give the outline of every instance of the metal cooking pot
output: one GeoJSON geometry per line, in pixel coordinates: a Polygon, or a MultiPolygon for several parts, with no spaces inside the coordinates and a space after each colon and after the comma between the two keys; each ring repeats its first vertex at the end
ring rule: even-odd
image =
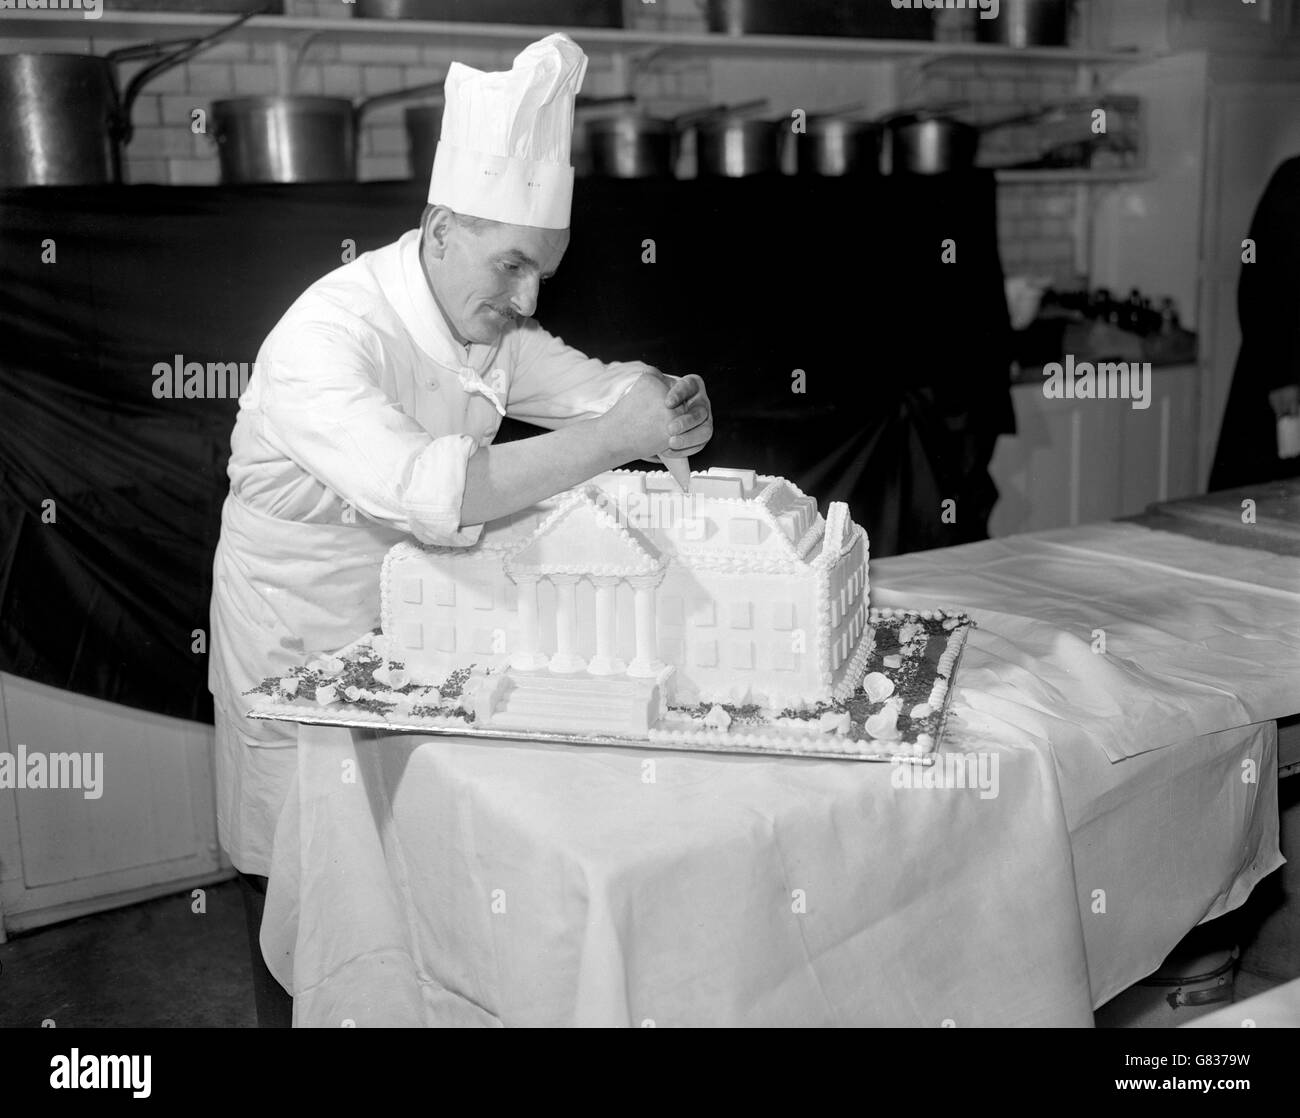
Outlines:
{"type": "Polygon", "coordinates": [[[935,112],[919,110],[887,117],[882,123],[881,169],[883,173],[935,174],[968,169],[974,166],[981,130],[975,126],[935,112]]]}
{"type": "Polygon", "coordinates": [[[135,45],[100,56],[63,53],[21,53],[0,55],[0,176],[0,187],[99,185],[122,182],[122,150],[132,136],[131,111],[138,94],[150,80],[202,51],[258,13],[249,12],[205,37],[135,45]],[[153,59],[135,75],[119,95],[116,63],[153,59]]]}
{"type": "Polygon", "coordinates": [[[725,117],[704,122],[697,126],[697,154],[699,174],[705,176],[743,177],[751,175],[781,171],[781,137],[785,122],[725,117]]]}
{"type": "Polygon", "coordinates": [[[789,132],[785,143],[793,151],[782,161],[799,174],[832,177],[861,174],[880,174],[881,125],[873,122],[849,118],[844,114],[848,109],[810,115],[806,122],[806,131],[802,133],[789,132]]]}
{"type": "Polygon", "coordinates": [[[355,14],[358,18],[409,19],[432,21],[469,21],[483,23],[513,23],[546,26],[584,26],[621,27],[623,23],[622,0],[357,0],[355,14]]]}
{"type": "Polygon", "coordinates": [[[675,162],[678,132],[671,120],[652,118],[636,113],[623,113],[618,115],[590,120],[586,123],[587,149],[591,173],[598,176],[630,179],[671,176],[675,162]]]}
{"type": "MultiPolygon", "coordinates": [[[[917,4],[911,9],[898,9],[882,0],[797,0],[707,0],[706,14],[709,30],[732,35],[759,34],[850,36],[865,38],[931,38],[933,33],[932,13],[917,4]]],[[[697,7],[704,7],[702,0],[696,0],[697,7]]]]}
{"type": "MultiPolygon", "coordinates": [[[[409,105],[404,111],[404,123],[407,136],[411,179],[419,181],[429,181],[440,134],[443,109],[442,103],[409,105]]],[[[592,107],[634,101],[632,94],[602,97],[579,94],[575,99],[575,115],[581,115],[592,107]]],[[[645,119],[634,113],[624,113],[619,116],[628,120],[645,119]]],[[[573,154],[575,169],[579,169],[579,153],[575,148],[573,154]]]]}
{"type": "Polygon", "coordinates": [[[1062,46],[1067,44],[1070,0],[1000,0],[998,17],[992,19],[976,18],[976,37],[981,42],[1002,44],[1020,48],[1031,46],[1062,46]]]}
{"type": "Polygon", "coordinates": [[[302,95],[268,95],[220,100],[212,103],[213,139],[217,144],[223,184],[315,183],[356,181],[358,142],[362,115],[374,108],[440,92],[444,83],[437,81],[375,96],[356,103],[344,98],[302,95]]]}
{"type": "Polygon", "coordinates": [[[766,98],[730,106],[722,105],[692,111],[673,119],[683,148],[689,155],[693,141],[696,172],[701,177],[739,177],[781,171],[785,121],[753,119],[751,114],[768,106],[766,98]]]}
{"type": "Polygon", "coordinates": [[[404,124],[408,142],[408,156],[412,180],[428,182],[431,178],[433,162],[440,133],[444,106],[440,104],[419,104],[408,106],[404,111],[404,124]]]}
{"type": "Polygon", "coordinates": [[[590,110],[619,101],[635,101],[634,96],[614,98],[593,98],[579,108],[585,120],[580,163],[578,147],[574,148],[575,166],[579,174],[629,179],[667,177],[673,175],[679,148],[678,120],[697,119],[703,114],[695,112],[673,119],[653,118],[633,107],[595,116],[590,110]]]}

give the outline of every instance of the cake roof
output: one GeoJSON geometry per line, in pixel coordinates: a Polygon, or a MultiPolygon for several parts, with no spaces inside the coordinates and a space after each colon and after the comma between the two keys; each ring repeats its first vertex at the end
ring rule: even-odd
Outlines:
{"type": "Polygon", "coordinates": [[[652,541],[634,526],[621,522],[610,498],[593,484],[572,491],[532,535],[505,559],[507,574],[543,576],[571,574],[576,575],[623,577],[654,575],[664,568],[667,560],[652,541]]]}
{"type": "Polygon", "coordinates": [[[820,539],[823,526],[815,501],[785,479],[760,475],[754,470],[716,467],[692,473],[692,491],[683,494],[666,471],[613,470],[591,479],[616,503],[620,519],[642,531],[661,551],[677,554],[696,563],[741,563],[780,567],[807,565],[820,539]]]}

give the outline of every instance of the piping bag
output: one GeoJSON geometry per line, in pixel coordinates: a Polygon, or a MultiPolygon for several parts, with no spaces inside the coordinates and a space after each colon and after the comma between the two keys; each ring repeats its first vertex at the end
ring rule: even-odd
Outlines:
{"type": "Polygon", "coordinates": [[[683,493],[689,493],[691,483],[689,459],[681,457],[670,457],[658,456],[660,461],[671,475],[683,493]]]}

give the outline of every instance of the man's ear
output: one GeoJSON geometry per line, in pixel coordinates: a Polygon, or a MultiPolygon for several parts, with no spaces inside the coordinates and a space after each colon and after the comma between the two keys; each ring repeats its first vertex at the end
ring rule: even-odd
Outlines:
{"type": "Polygon", "coordinates": [[[430,255],[436,259],[443,259],[447,250],[448,241],[455,223],[454,213],[448,207],[441,205],[429,205],[424,211],[422,223],[422,239],[430,255]]]}

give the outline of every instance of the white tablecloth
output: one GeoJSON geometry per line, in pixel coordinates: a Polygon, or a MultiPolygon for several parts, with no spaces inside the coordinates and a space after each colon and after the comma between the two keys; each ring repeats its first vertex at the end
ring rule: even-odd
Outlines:
{"type": "Polygon", "coordinates": [[[1300,710],[1300,596],[1287,590],[1288,571],[1266,557],[1124,526],[1096,526],[872,563],[872,598],[876,604],[969,606],[979,622],[962,659],[945,750],[980,755],[997,795],[969,788],[910,788],[890,765],[543,746],[302,728],[297,787],[280,823],[261,943],[274,972],[294,992],[296,1024],[859,1025],[1088,1025],[1092,1008],[1153,969],[1192,925],[1239,905],[1257,881],[1278,866],[1274,718],[1300,710]],[[1107,654],[1092,653],[1093,629],[1106,630],[1107,654]],[[1249,559],[1251,583],[1231,581],[1249,559]]]}

